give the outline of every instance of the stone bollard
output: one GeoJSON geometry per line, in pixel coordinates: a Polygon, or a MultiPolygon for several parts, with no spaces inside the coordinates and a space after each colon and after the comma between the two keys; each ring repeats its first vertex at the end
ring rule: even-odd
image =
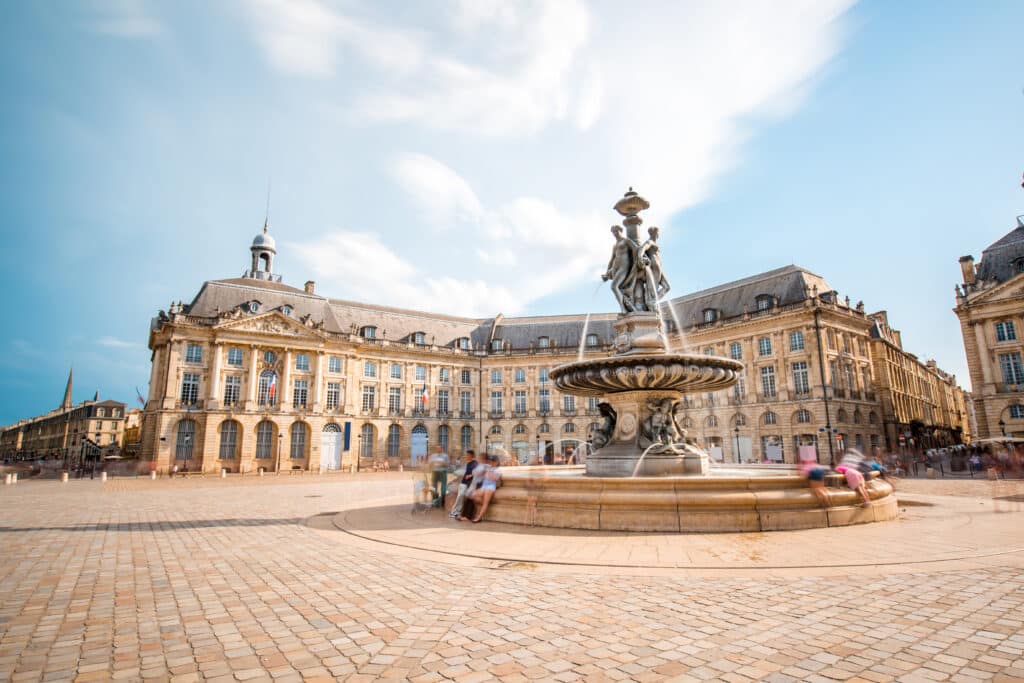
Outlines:
{"type": "Polygon", "coordinates": [[[220,477],[223,479],[226,478],[227,472],[226,468],[222,468],[220,473],[220,477]]]}
{"type": "Polygon", "coordinates": [[[154,470],[150,472],[150,476],[151,480],[156,480],[157,478],[157,472],[154,470]]]}
{"type": "Polygon", "coordinates": [[[107,472],[102,470],[101,475],[101,482],[106,482],[107,480],[107,472]]]}
{"type": "Polygon", "coordinates": [[[10,473],[6,473],[5,475],[4,484],[7,485],[11,485],[13,482],[12,474],[10,473]]]}
{"type": "Polygon", "coordinates": [[[263,477],[264,475],[264,469],[265,468],[262,467],[258,468],[258,473],[260,477],[263,477]]]}
{"type": "Polygon", "coordinates": [[[65,471],[61,473],[61,482],[63,483],[67,483],[69,479],[69,472],[65,471]]]}
{"type": "Polygon", "coordinates": [[[987,471],[987,478],[994,481],[998,478],[998,474],[996,468],[989,468],[987,471]]]}
{"type": "Polygon", "coordinates": [[[402,472],[404,472],[404,463],[400,463],[399,467],[399,471],[402,472]]]}
{"type": "Polygon", "coordinates": [[[933,467],[928,467],[926,470],[926,477],[931,479],[935,479],[936,477],[936,471],[933,467]]]}
{"type": "Polygon", "coordinates": [[[12,483],[15,484],[18,482],[18,474],[19,473],[16,472],[12,473],[12,483]]]}

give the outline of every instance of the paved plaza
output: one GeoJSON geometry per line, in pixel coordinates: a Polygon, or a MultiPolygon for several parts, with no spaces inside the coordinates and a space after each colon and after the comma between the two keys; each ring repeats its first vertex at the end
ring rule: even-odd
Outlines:
{"type": "Polygon", "coordinates": [[[711,680],[744,681],[1024,680],[1024,486],[1019,482],[901,481],[901,515],[898,521],[855,527],[761,534],[690,535],[593,533],[453,523],[440,514],[410,513],[411,482],[407,474],[357,475],[89,481],[25,481],[0,489],[0,680],[415,680],[711,680]]]}

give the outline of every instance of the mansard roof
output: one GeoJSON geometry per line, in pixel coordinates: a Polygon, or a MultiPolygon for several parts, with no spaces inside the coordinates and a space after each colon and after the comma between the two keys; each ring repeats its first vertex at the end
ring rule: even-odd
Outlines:
{"type": "Polygon", "coordinates": [[[672,299],[671,304],[682,326],[686,327],[703,322],[703,310],[710,309],[716,310],[716,320],[739,316],[757,310],[758,297],[770,296],[773,306],[783,306],[803,301],[815,292],[819,295],[833,290],[821,276],[796,265],[789,265],[784,267],[751,276],[672,299]]]}
{"type": "Polygon", "coordinates": [[[293,314],[297,319],[308,315],[315,322],[323,321],[325,329],[332,332],[341,332],[342,330],[326,298],[318,295],[308,293],[281,283],[251,278],[235,278],[206,282],[186,310],[189,315],[212,318],[237,308],[252,301],[259,301],[261,313],[286,305],[293,309],[293,314]]]}
{"type": "Polygon", "coordinates": [[[543,337],[547,338],[551,347],[566,348],[575,348],[579,346],[585,325],[587,334],[597,334],[601,344],[609,343],[614,337],[614,330],[612,324],[616,318],[615,314],[593,314],[587,324],[585,315],[544,316],[512,318],[501,318],[494,332],[493,339],[505,342],[513,349],[526,349],[537,345],[537,340],[543,337]]]}
{"type": "Polygon", "coordinates": [[[1017,265],[1024,257],[1024,225],[1020,225],[993,243],[982,252],[982,257],[977,270],[977,279],[985,281],[993,280],[1000,283],[1010,279],[1021,272],[1017,265]]]}

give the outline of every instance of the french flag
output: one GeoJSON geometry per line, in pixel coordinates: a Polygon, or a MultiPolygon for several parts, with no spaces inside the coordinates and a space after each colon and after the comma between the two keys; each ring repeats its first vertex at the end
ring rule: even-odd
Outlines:
{"type": "Polygon", "coordinates": [[[429,391],[427,386],[424,382],[423,388],[421,394],[421,401],[425,406],[429,401],[429,391]]]}
{"type": "Polygon", "coordinates": [[[272,403],[274,399],[276,394],[276,373],[272,375],[271,380],[268,391],[269,398],[272,403]]]}

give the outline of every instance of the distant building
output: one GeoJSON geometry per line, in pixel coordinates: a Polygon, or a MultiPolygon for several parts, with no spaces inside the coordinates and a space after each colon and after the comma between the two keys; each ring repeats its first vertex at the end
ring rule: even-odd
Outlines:
{"type": "MultiPolygon", "coordinates": [[[[317,293],[313,281],[295,289],[271,271],[277,245],[265,228],[250,245],[251,267],[240,277],[205,282],[189,304],[175,304],[152,320],[149,339],[152,361],[149,395],[142,419],[142,456],[163,472],[176,463],[191,470],[320,469],[370,465],[373,461],[417,462],[431,445],[439,445],[454,454],[468,447],[509,453],[524,461],[531,452],[551,460],[586,441],[598,417],[597,400],[561,394],[547,378],[553,366],[612,353],[615,314],[466,318],[328,298],[317,293]]],[[[688,397],[683,416],[692,437],[707,445],[717,459],[795,460],[799,447],[816,447],[824,461],[842,446],[886,446],[887,424],[872,365],[872,319],[861,304],[850,306],[819,276],[793,265],[674,299],[663,311],[675,346],[740,359],[748,368],[737,387],[713,394],[688,397]]],[[[936,413],[928,437],[936,445],[954,440],[962,430],[946,412],[936,413]]]]}
{"type": "Polygon", "coordinates": [[[956,306],[954,311],[959,318],[971,380],[979,438],[998,437],[1002,435],[1024,437],[1024,340],[1022,326],[1024,322],[1024,216],[1018,216],[1016,228],[986,248],[976,265],[972,256],[960,257],[962,283],[956,286],[956,306]]]}
{"type": "Polygon", "coordinates": [[[69,373],[63,400],[59,408],[43,415],[21,420],[0,430],[0,455],[5,459],[31,459],[43,457],[53,457],[65,459],[69,466],[100,459],[106,455],[120,453],[125,415],[125,404],[117,401],[99,401],[98,392],[94,399],[73,405],[71,397],[72,393],[73,373],[69,373]]]}

